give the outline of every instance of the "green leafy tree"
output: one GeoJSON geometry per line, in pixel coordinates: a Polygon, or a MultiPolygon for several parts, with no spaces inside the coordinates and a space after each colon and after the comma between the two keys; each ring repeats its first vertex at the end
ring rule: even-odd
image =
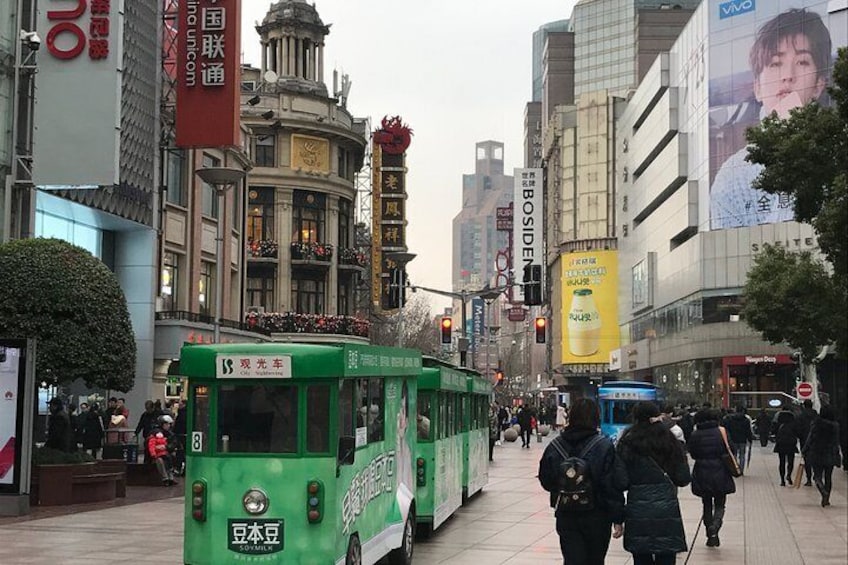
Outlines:
{"type": "Polygon", "coordinates": [[[125,391],[133,387],[136,356],[136,348],[125,297],[114,273],[86,250],[61,240],[39,238],[15,240],[0,246],[0,321],[0,336],[15,338],[33,338],[37,340],[36,371],[38,380],[52,384],[64,384],[82,378],[88,387],[125,391]]]}
{"type": "Polygon", "coordinates": [[[764,338],[773,343],[787,343],[790,347],[800,350],[805,359],[812,359],[822,344],[844,340],[844,324],[845,302],[826,265],[808,252],[795,253],[778,246],[765,245],[763,251],[756,256],[744,290],[745,302],[742,313],[749,325],[762,333],[764,338]]]}
{"type": "MultiPolygon", "coordinates": [[[[749,324],[771,342],[800,343],[800,333],[809,333],[803,341],[812,340],[821,346],[835,341],[839,355],[845,356],[848,351],[844,315],[848,297],[848,47],[839,50],[834,67],[832,86],[827,89],[836,106],[826,107],[813,103],[792,111],[788,119],[783,120],[773,115],[748,131],[748,161],[765,166],[753,186],[772,194],[783,193],[794,196],[796,221],[810,223],[816,232],[819,247],[833,269],[826,268],[808,255],[795,256],[771,250],[758,257],[749,276],[751,280],[763,281],[773,268],[775,273],[785,273],[791,265],[804,269],[807,274],[824,277],[810,281],[805,292],[795,292],[777,285],[774,290],[790,292],[789,296],[780,293],[762,297],[755,292],[764,282],[746,286],[746,318],[749,324]],[[833,327],[823,328],[810,319],[778,318],[770,323],[763,314],[769,311],[778,317],[779,305],[771,303],[787,298],[794,302],[787,307],[797,312],[812,313],[825,296],[816,293],[826,286],[830,289],[825,301],[843,315],[843,320],[832,320],[833,327]]],[[[804,358],[812,358],[807,347],[792,345],[804,349],[804,358]]]]}

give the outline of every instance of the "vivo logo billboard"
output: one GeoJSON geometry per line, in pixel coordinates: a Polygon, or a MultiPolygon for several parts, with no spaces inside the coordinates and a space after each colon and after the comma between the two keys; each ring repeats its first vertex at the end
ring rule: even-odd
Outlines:
{"type": "Polygon", "coordinates": [[[719,4],[719,19],[725,19],[750,12],[755,11],[756,7],[755,0],[729,0],[731,1],[719,4]]]}

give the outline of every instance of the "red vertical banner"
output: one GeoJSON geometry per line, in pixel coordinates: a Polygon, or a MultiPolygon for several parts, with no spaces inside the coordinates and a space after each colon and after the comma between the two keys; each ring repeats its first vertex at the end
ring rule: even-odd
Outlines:
{"type": "Polygon", "coordinates": [[[240,36],[241,0],[180,0],[178,23],[177,91],[176,112],[176,145],[181,147],[239,146],[240,74],[240,36]]]}

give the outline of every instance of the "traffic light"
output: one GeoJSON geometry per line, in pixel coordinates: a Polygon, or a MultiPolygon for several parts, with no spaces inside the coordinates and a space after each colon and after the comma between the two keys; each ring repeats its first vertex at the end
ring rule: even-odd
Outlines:
{"type": "Polygon", "coordinates": [[[502,370],[498,369],[495,374],[495,386],[500,385],[501,385],[504,379],[504,373],[502,370]]]}
{"type": "Polygon", "coordinates": [[[452,327],[453,323],[452,318],[448,317],[443,317],[440,322],[441,340],[441,344],[450,344],[452,341],[452,327]]]}
{"type": "Polygon", "coordinates": [[[546,340],[546,318],[542,317],[536,317],[535,320],[535,340],[537,344],[544,344],[546,340]]]}
{"type": "Polygon", "coordinates": [[[541,265],[525,265],[523,279],[524,303],[529,306],[538,305],[542,304],[541,279],[542,281],[541,270],[541,265]]]}

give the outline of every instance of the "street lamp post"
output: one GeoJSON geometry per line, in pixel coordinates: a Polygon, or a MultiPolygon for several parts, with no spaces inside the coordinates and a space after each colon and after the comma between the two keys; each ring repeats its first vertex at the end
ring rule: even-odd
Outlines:
{"type": "Polygon", "coordinates": [[[218,210],[216,244],[216,288],[214,322],[213,323],[215,344],[220,343],[220,334],[221,316],[223,308],[224,249],[224,225],[225,221],[224,206],[224,197],[227,190],[236,185],[246,176],[246,172],[241,169],[226,167],[206,167],[194,171],[200,179],[215,188],[218,201],[218,210]]]}
{"type": "MultiPolygon", "coordinates": [[[[386,254],[386,258],[397,263],[398,281],[397,279],[399,300],[398,309],[398,347],[403,347],[404,321],[403,317],[404,299],[404,292],[406,284],[406,275],[405,271],[406,265],[416,257],[416,254],[407,252],[390,252],[386,254]]],[[[395,284],[394,280],[389,283],[395,284]]]]}

